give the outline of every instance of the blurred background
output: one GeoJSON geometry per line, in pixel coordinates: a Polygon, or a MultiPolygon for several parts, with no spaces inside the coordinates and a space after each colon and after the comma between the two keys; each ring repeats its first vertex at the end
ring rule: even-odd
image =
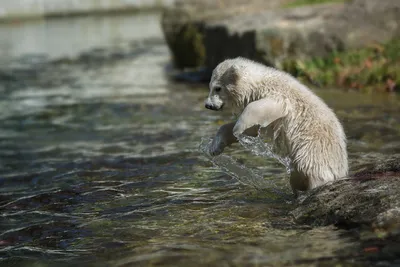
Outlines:
{"type": "Polygon", "coordinates": [[[293,204],[286,168],[274,159],[256,157],[237,144],[225,151],[240,164],[261,172],[271,188],[257,189],[240,183],[212,163],[198,148],[203,138],[212,137],[220,125],[233,119],[229,112],[213,112],[203,108],[208,92],[207,84],[213,67],[227,57],[244,56],[291,73],[307,84],[332,107],[342,122],[349,140],[350,169],[353,173],[363,166],[400,153],[400,106],[398,94],[400,81],[399,1],[343,0],[230,0],[208,1],[153,0],[0,0],[0,266],[253,266],[363,264],[389,260],[360,253],[363,241],[353,236],[350,231],[333,227],[305,227],[294,224],[289,213],[293,204]]]}

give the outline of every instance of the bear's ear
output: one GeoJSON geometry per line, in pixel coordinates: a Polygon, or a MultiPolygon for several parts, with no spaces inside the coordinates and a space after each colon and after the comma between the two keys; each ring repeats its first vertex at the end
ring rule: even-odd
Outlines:
{"type": "Polygon", "coordinates": [[[226,77],[229,81],[230,84],[237,84],[237,83],[239,79],[239,70],[238,66],[232,65],[226,72],[226,77]]]}

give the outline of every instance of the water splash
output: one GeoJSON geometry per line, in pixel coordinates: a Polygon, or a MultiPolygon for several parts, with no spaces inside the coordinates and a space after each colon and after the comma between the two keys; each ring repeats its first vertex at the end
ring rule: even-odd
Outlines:
{"type": "Polygon", "coordinates": [[[225,173],[234,178],[243,184],[252,186],[259,189],[266,188],[272,186],[264,180],[262,175],[256,170],[253,170],[239,163],[233,158],[230,156],[223,154],[213,157],[208,153],[212,140],[213,139],[203,138],[200,145],[200,151],[204,153],[211,161],[214,165],[219,168],[225,173]]]}
{"type": "Polygon", "coordinates": [[[291,162],[289,158],[290,157],[283,157],[274,152],[275,148],[272,142],[267,142],[267,143],[262,140],[260,133],[257,137],[248,136],[246,135],[242,135],[238,136],[239,143],[245,148],[253,154],[259,156],[276,159],[279,162],[285,167],[288,174],[290,174],[291,170],[291,162]]]}
{"type": "MultiPolygon", "coordinates": [[[[219,168],[224,172],[237,180],[243,184],[252,186],[258,189],[263,189],[268,188],[274,190],[275,186],[272,181],[265,180],[261,172],[257,170],[249,168],[239,163],[233,158],[230,156],[223,154],[213,157],[208,152],[212,142],[212,138],[202,138],[199,148],[201,152],[207,156],[215,166],[219,168]]],[[[261,133],[256,137],[242,135],[238,137],[239,143],[247,150],[255,155],[278,160],[286,169],[287,173],[290,174],[291,168],[291,163],[289,157],[282,157],[275,153],[273,144],[264,142],[261,137],[261,133]]]]}

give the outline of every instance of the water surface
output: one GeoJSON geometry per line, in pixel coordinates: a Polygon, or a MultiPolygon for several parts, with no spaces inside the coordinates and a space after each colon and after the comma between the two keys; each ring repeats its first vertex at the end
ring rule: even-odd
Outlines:
{"type": "MultiPolygon", "coordinates": [[[[208,111],[203,106],[207,91],[206,86],[193,86],[171,83],[165,76],[165,67],[170,61],[168,50],[163,41],[156,16],[148,17],[103,18],[101,24],[89,18],[87,28],[100,34],[90,37],[79,27],[81,19],[61,20],[45,22],[49,29],[61,27],[67,31],[52,31],[49,37],[55,42],[63,38],[65,47],[37,38],[49,46],[48,50],[34,44],[25,49],[14,45],[25,41],[22,32],[7,40],[13,52],[2,56],[2,60],[18,61],[29,54],[46,54],[55,59],[70,53],[73,57],[90,48],[85,45],[77,46],[78,39],[85,38],[105,47],[113,43],[113,37],[106,32],[113,27],[119,29],[133,48],[116,59],[90,65],[86,62],[60,63],[41,69],[42,73],[35,76],[19,76],[19,82],[2,82],[0,101],[0,203],[1,218],[0,239],[0,264],[22,266],[228,266],[271,266],[297,264],[309,265],[343,263],[362,263],[363,255],[357,240],[352,239],[346,231],[330,227],[314,228],[294,225],[288,213],[293,206],[286,170],[278,161],[254,156],[237,144],[224,152],[248,168],[260,171],[271,187],[259,190],[243,185],[213,165],[198,149],[201,139],[214,134],[219,126],[231,118],[229,113],[208,111]],[[145,30],[148,35],[133,36],[145,30]]],[[[397,95],[364,95],[333,90],[316,90],[338,114],[349,137],[349,151],[352,172],[363,163],[372,162],[391,154],[400,152],[400,104],[397,95]]],[[[26,32],[34,36],[42,27],[26,26],[26,32]]],[[[15,32],[14,26],[1,26],[4,33],[15,32]]]]}
{"type": "Polygon", "coordinates": [[[36,61],[56,59],[62,57],[74,57],[83,51],[108,46],[117,46],[134,41],[141,41],[150,38],[160,38],[162,34],[159,24],[159,15],[155,14],[138,14],[134,15],[125,15],[105,17],[103,16],[89,16],[69,18],[51,19],[41,19],[25,21],[16,21],[0,24],[0,64],[8,64],[16,59],[36,61]]]}

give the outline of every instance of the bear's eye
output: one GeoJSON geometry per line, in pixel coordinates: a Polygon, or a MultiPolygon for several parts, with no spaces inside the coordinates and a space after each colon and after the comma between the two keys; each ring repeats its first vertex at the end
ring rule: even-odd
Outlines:
{"type": "Polygon", "coordinates": [[[220,92],[221,91],[221,87],[216,87],[214,88],[215,92],[220,92]]]}

